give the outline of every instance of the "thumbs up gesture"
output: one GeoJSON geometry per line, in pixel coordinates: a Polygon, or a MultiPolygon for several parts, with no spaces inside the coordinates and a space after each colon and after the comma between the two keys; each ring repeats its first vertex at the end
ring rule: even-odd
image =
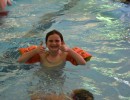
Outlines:
{"type": "Polygon", "coordinates": [[[45,53],[45,49],[47,49],[43,46],[43,42],[41,42],[39,46],[35,49],[37,49],[37,52],[40,56],[45,53]]]}
{"type": "Polygon", "coordinates": [[[64,45],[61,45],[59,49],[64,52],[68,52],[70,49],[66,44],[62,44],[64,45]]]}

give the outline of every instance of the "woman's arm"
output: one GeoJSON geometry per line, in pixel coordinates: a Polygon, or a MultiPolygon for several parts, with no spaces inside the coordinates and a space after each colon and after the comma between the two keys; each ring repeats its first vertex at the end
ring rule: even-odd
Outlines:
{"type": "Polygon", "coordinates": [[[64,52],[68,52],[68,53],[77,63],[77,65],[85,65],[86,63],[86,62],[82,56],[74,51],[74,50],[70,48],[66,45],[65,44],[61,46],[60,49],[60,50],[64,52]]]}
{"type": "Polygon", "coordinates": [[[36,54],[37,54],[37,49],[38,48],[34,49],[21,55],[18,59],[17,61],[20,63],[23,63],[27,61],[33,56],[36,54]]]}
{"type": "Polygon", "coordinates": [[[40,60],[41,59],[45,52],[45,48],[40,44],[41,45],[37,46],[33,49],[25,53],[22,53],[22,56],[18,58],[18,62],[21,63],[27,62],[28,60],[34,56],[37,57],[35,55],[39,54],[38,55],[40,56],[40,60]]]}
{"type": "Polygon", "coordinates": [[[75,58],[75,60],[77,63],[77,65],[85,65],[86,63],[86,62],[83,57],[70,48],[68,51],[69,55],[71,55],[74,60],[75,58]]]}

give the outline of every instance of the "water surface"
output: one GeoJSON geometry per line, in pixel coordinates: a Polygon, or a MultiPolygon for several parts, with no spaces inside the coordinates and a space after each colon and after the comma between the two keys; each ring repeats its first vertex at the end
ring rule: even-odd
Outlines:
{"type": "Polygon", "coordinates": [[[0,19],[0,71],[0,100],[30,100],[30,94],[34,92],[41,91],[45,91],[47,92],[56,90],[58,92],[64,91],[65,92],[69,92],[74,89],[79,88],[83,88],[87,89],[94,94],[95,100],[130,100],[130,35],[130,6],[119,2],[115,2],[112,0],[62,0],[21,0],[13,0],[13,6],[6,8],[10,11],[8,16],[0,19]],[[30,45],[36,45],[40,43],[40,41],[44,40],[46,33],[53,29],[57,29],[63,34],[66,44],[71,47],[77,46],[87,51],[93,55],[92,59],[84,66],[74,66],[68,62],[65,67],[60,69],[50,70],[46,69],[42,70],[39,64],[28,65],[24,64],[20,64],[16,62],[18,57],[19,57],[18,48],[22,47],[26,47],[30,45]],[[50,88],[48,87],[53,86],[50,88]]]}

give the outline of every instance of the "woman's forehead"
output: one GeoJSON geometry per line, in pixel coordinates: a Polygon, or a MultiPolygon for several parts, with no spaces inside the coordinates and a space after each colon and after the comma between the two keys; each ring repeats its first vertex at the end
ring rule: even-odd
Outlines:
{"type": "Polygon", "coordinates": [[[47,38],[50,39],[60,39],[60,36],[56,34],[52,34],[54,35],[51,35],[47,38]]]}

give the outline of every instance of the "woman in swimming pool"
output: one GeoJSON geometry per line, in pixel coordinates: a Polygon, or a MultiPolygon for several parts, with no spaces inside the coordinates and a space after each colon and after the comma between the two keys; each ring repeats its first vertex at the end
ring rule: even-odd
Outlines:
{"type": "Polygon", "coordinates": [[[48,33],[47,34],[45,40],[46,46],[46,47],[45,46],[41,45],[40,45],[35,49],[32,50],[28,52],[23,54],[18,60],[18,62],[24,62],[28,61],[31,57],[38,53],[40,56],[40,62],[42,66],[52,67],[57,66],[64,64],[65,64],[65,63],[69,57],[73,58],[73,61],[74,59],[76,65],[82,65],[86,64],[86,62],[82,57],[82,56],[77,53],[66,45],[63,38],[62,34],[56,30],[53,30],[48,33]],[[46,50],[46,48],[47,46],[48,50],[46,50]]]}

